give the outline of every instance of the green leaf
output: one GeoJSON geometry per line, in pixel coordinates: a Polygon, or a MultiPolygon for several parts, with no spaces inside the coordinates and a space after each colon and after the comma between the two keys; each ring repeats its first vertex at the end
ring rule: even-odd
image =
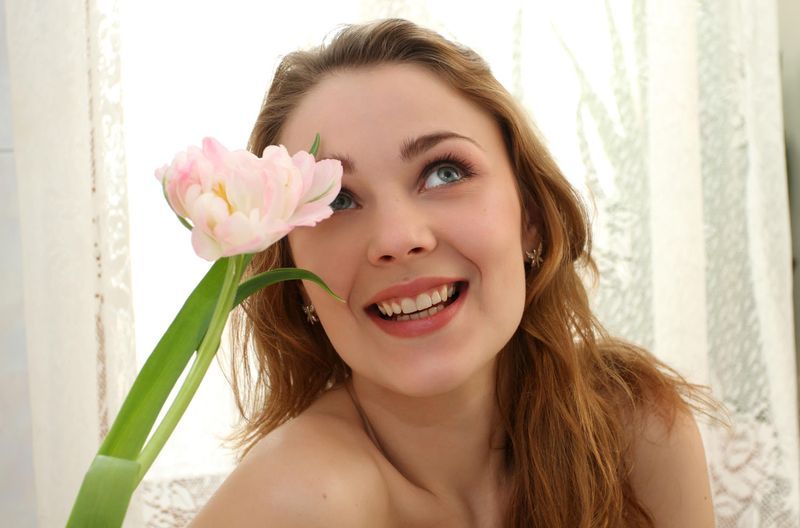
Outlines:
{"type": "Polygon", "coordinates": [[[121,526],[128,508],[129,502],[136,485],[136,479],[139,469],[139,465],[136,461],[101,455],[97,455],[91,465],[85,476],[67,524],[67,528],[113,528],[121,526]]]}
{"type": "Polygon", "coordinates": [[[318,150],[320,142],[320,135],[321,134],[317,133],[310,149],[309,148],[309,153],[316,157],[318,150]]]}
{"type": "Polygon", "coordinates": [[[193,398],[218,350],[221,336],[227,321],[245,267],[243,263],[249,260],[245,254],[228,257],[223,283],[204,337],[197,351],[196,358],[167,412],[137,458],[140,465],[137,482],[142,479],[168,440],[193,398]]]}
{"type": "Polygon", "coordinates": [[[223,282],[227,258],[221,258],[211,268],[191,294],[143,366],[125,400],[108,434],[100,447],[99,454],[128,459],[133,459],[137,457],[174,385],[202,340],[207,328],[223,282]]]}
{"type": "MultiPolygon", "coordinates": [[[[205,335],[215,305],[217,301],[224,276],[226,259],[219,259],[213,266],[191,294],[143,366],[125,400],[108,434],[100,447],[99,454],[134,459],[140,452],[158,416],[172,389],[205,335]]],[[[338,300],[343,300],[334,294],[318,276],[308,271],[294,268],[280,268],[257,275],[240,285],[234,302],[234,306],[263,287],[285,280],[304,279],[317,283],[338,300]]],[[[251,259],[253,255],[246,255],[244,265],[251,259]]]]}
{"type": "Polygon", "coordinates": [[[234,301],[234,306],[238,306],[243,300],[259,290],[274,283],[290,280],[302,279],[311,281],[319,285],[328,293],[336,299],[342,302],[346,302],[342,298],[335,294],[325,283],[321,278],[308,270],[296,268],[277,268],[262,273],[251,278],[240,285],[234,301]]]}
{"type": "MultiPolygon", "coordinates": [[[[218,259],[190,295],[139,373],[81,486],[68,526],[92,527],[121,526],[131,496],[145,469],[136,460],[165,402],[193,354],[203,340],[219,298],[229,258],[218,259]]],[[[318,276],[309,271],[295,268],[280,268],[262,273],[242,283],[236,290],[234,306],[262,288],[275,283],[288,280],[309,280],[319,285],[333,297],[343,302],[318,276]]],[[[254,255],[243,255],[240,269],[244,269],[254,255]]]]}

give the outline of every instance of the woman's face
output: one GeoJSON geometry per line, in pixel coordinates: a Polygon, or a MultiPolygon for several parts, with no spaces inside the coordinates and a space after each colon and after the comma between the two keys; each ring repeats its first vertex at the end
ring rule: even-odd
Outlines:
{"type": "Polygon", "coordinates": [[[500,130],[492,117],[421,67],[410,65],[383,65],[375,67],[335,73],[321,81],[302,101],[287,121],[279,141],[291,152],[308,149],[316,133],[322,135],[318,158],[341,158],[345,167],[342,193],[335,199],[333,216],[312,228],[296,228],[288,237],[296,265],[319,274],[347,303],[340,303],[309,282],[303,285],[333,346],[355,374],[364,380],[405,395],[428,396],[448,392],[470,381],[491,379],[494,358],[515,332],[522,315],[525,291],[524,250],[534,246],[522,230],[520,201],[500,130]]]}

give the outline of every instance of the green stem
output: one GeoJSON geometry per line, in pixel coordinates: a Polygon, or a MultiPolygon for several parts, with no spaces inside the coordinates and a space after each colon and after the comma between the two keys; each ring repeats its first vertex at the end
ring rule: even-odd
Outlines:
{"type": "Polygon", "coordinates": [[[238,255],[229,258],[221,291],[205,336],[197,351],[196,358],[189,372],[174,401],[156,430],[137,458],[140,468],[136,481],[137,485],[142,479],[158,455],[191,401],[218,349],[221,335],[227,321],[245,265],[245,255],[238,255]]]}

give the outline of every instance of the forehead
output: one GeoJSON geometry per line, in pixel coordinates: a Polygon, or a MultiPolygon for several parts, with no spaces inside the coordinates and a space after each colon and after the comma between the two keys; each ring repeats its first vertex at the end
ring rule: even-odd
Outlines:
{"type": "Polygon", "coordinates": [[[354,155],[391,151],[396,154],[400,143],[406,138],[436,131],[452,131],[472,138],[484,147],[502,147],[499,129],[490,115],[433,74],[420,66],[403,64],[399,65],[382,65],[342,71],[330,75],[320,82],[305,96],[284,125],[279,141],[291,152],[308,149],[316,133],[321,135],[321,155],[333,151],[345,151],[354,155]]]}

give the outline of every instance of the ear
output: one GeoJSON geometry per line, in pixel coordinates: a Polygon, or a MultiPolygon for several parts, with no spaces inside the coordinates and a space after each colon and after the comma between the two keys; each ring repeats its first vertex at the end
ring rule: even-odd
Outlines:
{"type": "Polygon", "coordinates": [[[521,241],[523,251],[530,251],[538,247],[543,240],[542,238],[541,219],[538,214],[523,210],[522,238],[521,241]]]}
{"type": "Polygon", "coordinates": [[[527,226],[523,226],[522,239],[522,245],[523,253],[527,251],[531,251],[538,247],[542,241],[541,235],[537,225],[533,224],[528,224],[527,226]]]}

